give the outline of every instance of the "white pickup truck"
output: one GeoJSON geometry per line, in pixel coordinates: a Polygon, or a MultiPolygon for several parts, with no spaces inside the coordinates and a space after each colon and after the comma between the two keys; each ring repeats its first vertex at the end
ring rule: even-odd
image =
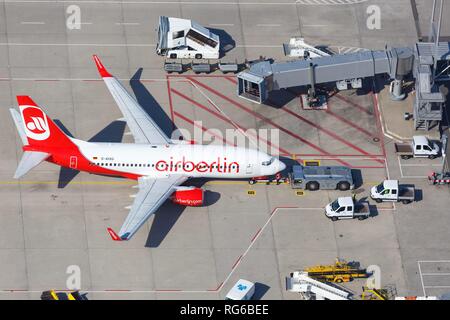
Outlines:
{"type": "Polygon", "coordinates": [[[334,221],[341,219],[352,219],[357,218],[360,220],[364,220],[370,216],[370,210],[368,202],[355,202],[352,197],[339,197],[338,199],[329,204],[325,208],[325,215],[329,218],[334,221]]]}
{"type": "Polygon", "coordinates": [[[400,202],[407,204],[415,200],[415,188],[409,186],[399,185],[398,180],[385,180],[378,185],[374,186],[371,190],[371,198],[379,203],[387,201],[400,202]]]}
{"type": "Polygon", "coordinates": [[[427,157],[433,159],[439,156],[440,150],[439,146],[435,143],[430,141],[427,137],[423,136],[414,136],[411,143],[394,143],[395,151],[402,159],[406,159],[422,157],[427,157]]]}

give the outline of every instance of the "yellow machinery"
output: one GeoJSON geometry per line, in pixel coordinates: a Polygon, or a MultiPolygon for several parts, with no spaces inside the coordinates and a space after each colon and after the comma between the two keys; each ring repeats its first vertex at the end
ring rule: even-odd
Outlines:
{"type": "Polygon", "coordinates": [[[356,278],[366,278],[369,276],[365,269],[361,269],[357,264],[353,262],[349,263],[343,260],[337,259],[334,265],[325,266],[321,265],[305,268],[304,271],[307,272],[309,277],[319,280],[338,283],[351,281],[356,278]]]}
{"type": "Polygon", "coordinates": [[[390,300],[394,298],[396,294],[395,289],[390,287],[388,287],[381,289],[377,289],[369,288],[365,286],[365,287],[362,288],[363,292],[361,296],[362,300],[390,300]]]}
{"type": "Polygon", "coordinates": [[[44,291],[41,295],[41,300],[87,300],[84,296],[80,295],[81,294],[77,291],[71,292],[57,292],[54,290],[47,290],[49,291],[44,291]]]}

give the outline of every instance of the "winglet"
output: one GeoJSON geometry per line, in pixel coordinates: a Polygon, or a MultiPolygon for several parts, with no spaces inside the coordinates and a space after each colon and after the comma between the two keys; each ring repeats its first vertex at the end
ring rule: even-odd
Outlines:
{"type": "Polygon", "coordinates": [[[113,229],[109,228],[107,228],[107,230],[111,237],[113,241],[122,241],[122,239],[115,233],[113,229]]]}
{"type": "Polygon", "coordinates": [[[101,61],[100,60],[97,55],[93,55],[93,58],[98,70],[100,74],[103,78],[108,77],[113,77],[106,69],[103,65],[101,61]]]}

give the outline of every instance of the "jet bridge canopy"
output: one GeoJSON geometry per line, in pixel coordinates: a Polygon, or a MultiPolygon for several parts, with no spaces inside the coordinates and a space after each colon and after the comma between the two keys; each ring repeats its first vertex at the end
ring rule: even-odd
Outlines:
{"type": "Polygon", "coordinates": [[[261,103],[267,99],[269,91],[282,89],[291,87],[306,86],[311,84],[311,67],[313,73],[314,83],[328,83],[352,79],[372,77],[378,74],[388,73],[393,79],[399,74],[407,74],[412,71],[413,53],[410,48],[392,48],[392,49],[380,51],[366,51],[348,54],[342,54],[320,57],[307,60],[300,60],[287,62],[271,63],[267,61],[258,62],[252,65],[249,70],[245,70],[238,74],[238,95],[254,102],[261,103]]]}

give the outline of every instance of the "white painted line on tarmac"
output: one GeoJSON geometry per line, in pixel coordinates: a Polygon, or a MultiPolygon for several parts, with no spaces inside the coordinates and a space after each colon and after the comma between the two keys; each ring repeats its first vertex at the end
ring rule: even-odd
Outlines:
{"type": "Polygon", "coordinates": [[[21,24],[26,25],[45,25],[45,22],[40,22],[26,21],[22,21],[21,24]]]}
{"type": "Polygon", "coordinates": [[[255,26],[262,27],[279,27],[282,25],[278,24],[258,24],[255,26]]]}
{"type": "Polygon", "coordinates": [[[421,261],[418,261],[418,266],[420,278],[423,292],[423,296],[426,296],[426,290],[424,284],[424,282],[422,274],[421,267],[420,265],[421,261]]]}
{"type": "Polygon", "coordinates": [[[220,26],[218,27],[227,26],[234,26],[234,24],[220,23],[212,23],[208,25],[211,26],[220,26]]]}
{"type": "Polygon", "coordinates": [[[329,25],[321,24],[310,24],[306,25],[301,25],[304,27],[326,27],[329,25]]]}
{"type": "Polygon", "coordinates": [[[423,276],[450,276],[450,273],[422,273],[423,276]]]}
{"type": "Polygon", "coordinates": [[[134,26],[136,25],[140,25],[140,23],[136,22],[117,22],[114,24],[119,25],[130,25],[134,26]]]}
{"type": "Polygon", "coordinates": [[[176,5],[182,4],[189,5],[240,5],[271,6],[287,5],[291,6],[299,4],[302,5],[322,5],[320,6],[329,5],[347,5],[363,3],[370,0],[299,0],[287,2],[244,2],[210,1],[133,1],[91,0],[57,0],[59,1],[51,0],[1,0],[0,3],[40,3],[55,4],[64,3],[77,4],[75,3],[84,4],[106,4],[127,5],[138,4],[161,5],[167,5],[171,4],[176,5]]]}
{"type": "MultiPolygon", "coordinates": [[[[282,5],[295,6],[296,2],[292,1],[288,2],[255,2],[213,1],[123,1],[101,0],[57,0],[59,1],[51,0],[0,0],[0,3],[35,3],[58,4],[62,3],[79,4],[101,4],[130,5],[140,4],[157,5],[171,5],[169,4],[178,5],[182,4],[185,5],[244,5],[267,6],[277,6],[282,5]]],[[[359,1],[357,2],[368,1],[366,0],[345,0],[348,1],[359,1]]]]}

